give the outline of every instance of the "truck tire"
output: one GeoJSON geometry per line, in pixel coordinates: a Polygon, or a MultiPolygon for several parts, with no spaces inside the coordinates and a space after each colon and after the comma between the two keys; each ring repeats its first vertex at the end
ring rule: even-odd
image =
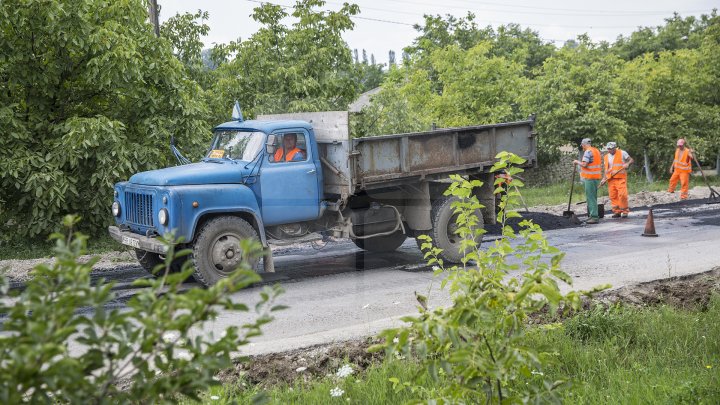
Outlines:
{"type": "MultiPolygon", "coordinates": [[[[431,219],[433,227],[427,234],[431,237],[433,246],[443,250],[440,256],[445,263],[460,263],[465,254],[460,251],[462,238],[454,232],[458,226],[454,223],[457,216],[453,212],[452,203],[459,200],[457,197],[443,197],[433,201],[431,209],[431,219]]],[[[478,209],[475,213],[478,218],[478,226],[482,227],[484,223],[482,212],[478,209]]],[[[419,248],[423,242],[416,239],[419,248]]]]}
{"type": "Polygon", "coordinates": [[[154,275],[153,270],[159,265],[164,263],[164,261],[159,254],[138,249],[134,249],[136,257],[140,265],[149,273],[154,275]]]}
{"type": "MultiPolygon", "coordinates": [[[[257,232],[247,221],[235,216],[221,216],[208,221],[199,232],[193,246],[192,260],[195,269],[194,278],[200,283],[206,286],[211,286],[232,273],[240,264],[244,257],[239,244],[241,240],[246,239],[259,240],[257,232]]],[[[259,258],[255,258],[248,262],[252,269],[258,264],[259,258]]]]}
{"type": "Polygon", "coordinates": [[[401,229],[390,235],[379,236],[366,239],[352,239],[358,248],[369,251],[376,252],[388,252],[393,251],[400,247],[407,238],[401,229]]]}
{"type": "MultiPolygon", "coordinates": [[[[152,273],[157,265],[164,264],[164,258],[160,255],[156,253],[144,251],[139,249],[134,249],[136,257],[141,266],[149,273],[154,276],[159,274],[152,273]]],[[[170,268],[170,273],[177,273],[181,272],[183,263],[188,260],[188,256],[184,256],[173,261],[170,268]]],[[[187,281],[192,281],[192,276],[190,276],[187,281]]],[[[175,251],[181,250],[179,247],[175,251]]]]}

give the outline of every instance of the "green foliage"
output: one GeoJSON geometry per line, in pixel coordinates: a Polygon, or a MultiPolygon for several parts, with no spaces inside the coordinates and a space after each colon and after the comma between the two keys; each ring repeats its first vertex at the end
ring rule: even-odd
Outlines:
{"type": "Polygon", "coordinates": [[[523,65],[525,74],[530,75],[535,68],[541,66],[544,60],[553,54],[556,48],[550,43],[544,43],[537,32],[527,29],[523,29],[517,24],[500,25],[496,30],[490,25],[483,28],[477,26],[474,13],[469,13],[465,17],[459,18],[447,14],[444,19],[441,15],[425,15],[425,23],[414,27],[420,33],[410,46],[406,47],[405,51],[416,65],[424,69],[432,69],[429,65],[429,60],[434,51],[453,46],[463,50],[468,50],[482,43],[491,43],[490,55],[511,59],[523,65]]]}
{"type": "MultiPolygon", "coordinates": [[[[606,287],[598,287],[589,292],[561,292],[559,282],[571,285],[572,279],[559,268],[563,253],[548,244],[539,226],[527,220],[520,223],[521,230],[517,233],[505,223],[507,219],[520,215],[510,208],[518,204],[518,192],[504,188],[504,179],[497,178],[495,192],[502,193],[498,220],[501,224],[503,237],[484,250],[480,250],[480,238],[485,231],[478,228],[474,213],[481,206],[472,191],[480,182],[466,180],[456,175],[446,194],[460,198],[454,207],[457,218],[457,233],[463,240],[461,251],[465,252],[462,267],[446,267],[438,257],[440,250],[431,246],[426,236],[422,247],[429,264],[437,264],[437,273],[448,273],[441,283],[443,288],[447,287],[452,299],[452,305],[446,308],[429,309],[426,305],[427,297],[418,296],[420,315],[403,318],[410,326],[382,331],[386,343],[372,349],[384,348],[390,353],[399,352],[406,356],[418,355],[433,380],[447,375],[448,382],[432,396],[446,403],[475,402],[479,397],[494,403],[515,403],[523,401],[557,401],[556,390],[563,382],[535,378],[526,386],[515,384],[518,379],[528,379],[547,364],[546,355],[526,344],[527,317],[546,309],[554,313],[561,304],[567,309],[580,307],[581,297],[606,287]]],[[[503,171],[511,176],[523,171],[515,165],[523,163],[523,158],[504,152],[498,155],[493,171],[503,171]]],[[[513,185],[522,186],[520,180],[513,180],[513,185]]]]}
{"type": "Polygon", "coordinates": [[[632,341],[636,336],[637,332],[637,328],[628,315],[629,309],[622,307],[614,307],[606,308],[602,305],[598,305],[591,310],[580,313],[564,322],[564,329],[568,336],[583,342],[596,341],[604,341],[616,338],[624,338],[632,341]]]}
{"type": "Polygon", "coordinates": [[[513,103],[518,99],[525,80],[522,76],[522,65],[504,57],[492,56],[490,52],[491,43],[481,43],[467,50],[454,45],[433,52],[428,63],[437,79],[435,83],[441,90],[435,93],[428,71],[411,67],[392,69],[379,94],[374,96],[372,105],[363,110],[364,127],[358,132],[362,135],[384,134],[428,129],[432,123],[445,127],[501,122],[514,118],[513,103]]]}
{"type": "Polygon", "coordinates": [[[228,119],[228,108],[234,100],[239,100],[247,116],[252,117],[264,113],[334,110],[346,110],[348,105],[355,99],[359,88],[355,78],[351,53],[341,35],[354,26],[351,17],[359,13],[357,5],[345,4],[337,11],[320,11],[316,9],[326,3],[321,0],[301,0],[296,3],[290,14],[281,7],[268,2],[256,8],[251,17],[263,26],[247,40],[229,44],[216,51],[218,55],[237,54],[230,60],[223,60],[215,72],[214,85],[208,89],[212,122],[222,122],[228,119]],[[294,22],[289,26],[282,24],[287,17],[292,17],[294,22]]]}
{"type": "Polygon", "coordinates": [[[630,60],[648,53],[656,53],[681,49],[691,49],[699,47],[703,40],[705,29],[718,22],[717,10],[715,9],[708,15],[704,14],[699,17],[691,16],[683,18],[676,12],[672,17],[665,19],[665,24],[657,27],[641,27],[627,37],[621,35],[613,45],[614,52],[623,59],[630,60]]]}
{"type": "Polygon", "coordinates": [[[161,25],[161,37],[171,42],[175,55],[185,66],[190,76],[204,88],[210,87],[211,76],[203,56],[203,43],[201,38],[209,33],[210,28],[205,22],[209,17],[208,12],[199,10],[195,13],[176,14],[161,25]]]}
{"type": "MultiPolygon", "coordinates": [[[[156,269],[157,278],[134,281],[134,286],[141,289],[120,309],[107,308],[117,298],[113,290],[114,283],[90,283],[90,273],[97,258],[81,263],[76,259],[85,252],[86,237],[71,230],[78,218],[67,216],[64,221],[67,234],[54,234],[57,261],[50,265],[38,265],[33,272],[33,277],[19,297],[10,300],[6,279],[0,279],[0,313],[7,313],[0,338],[0,397],[4,403],[165,403],[178,401],[181,395],[196,399],[199,391],[218,384],[213,377],[216,372],[231,365],[231,354],[261,332],[261,326],[271,321],[271,312],[283,308],[273,304],[281,288],[265,288],[255,308],[257,319],[240,325],[227,327],[222,336],[205,336],[201,326],[216,319],[220,311],[249,312],[248,306],[232,300],[228,295],[261,279],[244,264],[238,271],[211,287],[183,290],[183,282],[193,271],[187,264],[180,273],[170,274],[170,266],[174,257],[186,256],[190,251],[174,252],[174,242],[167,241],[169,249],[165,262],[156,269]]],[[[262,254],[260,245],[245,242],[242,247],[251,255],[262,254]]]]}
{"type": "Polygon", "coordinates": [[[527,113],[536,112],[540,144],[539,153],[543,154],[546,161],[550,151],[557,151],[556,147],[568,143],[579,145],[581,139],[588,137],[593,139],[596,145],[612,140],[625,147],[625,139],[621,136],[626,132],[627,124],[618,117],[619,112],[618,93],[615,79],[622,64],[622,59],[589,42],[582,42],[576,47],[564,47],[544,63],[535,80],[526,88],[523,108],[527,113]]]}
{"type": "Polygon", "coordinates": [[[206,113],[198,85],[187,77],[182,65],[173,55],[169,42],[156,39],[147,21],[145,1],[71,0],[62,2],[7,0],[0,3],[0,129],[0,148],[3,158],[0,162],[0,193],[5,210],[0,210],[0,232],[22,237],[48,234],[66,213],[77,212],[87,219],[87,226],[96,229],[109,223],[108,205],[112,198],[112,184],[137,172],[170,164],[171,155],[166,145],[172,133],[191,156],[208,138],[209,133],[203,119],[206,113]]]}

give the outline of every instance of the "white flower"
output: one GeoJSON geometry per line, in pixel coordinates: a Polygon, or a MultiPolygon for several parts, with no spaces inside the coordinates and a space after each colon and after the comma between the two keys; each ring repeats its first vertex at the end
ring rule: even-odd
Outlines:
{"type": "Polygon", "coordinates": [[[399,343],[399,339],[400,338],[396,337],[394,338],[393,339],[393,343],[395,344],[399,343]]]}
{"type": "Polygon", "coordinates": [[[340,397],[344,394],[344,390],[338,387],[334,387],[336,388],[331,389],[330,393],[331,397],[340,397]]]}
{"type": "Polygon", "coordinates": [[[308,367],[300,366],[302,367],[298,367],[296,370],[296,372],[302,372],[306,370],[307,368],[308,367]]]}
{"type": "Polygon", "coordinates": [[[440,269],[440,267],[436,266],[432,266],[432,270],[435,271],[441,270],[440,269]]]}
{"type": "Polygon", "coordinates": [[[221,398],[218,396],[214,395],[209,398],[212,400],[218,400],[221,398]]]}
{"type": "Polygon", "coordinates": [[[396,358],[397,359],[401,360],[405,359],[405,357],[401,352],[397,351],[394,354],[396,358]]]}
{"type": "Polygon", "coordinates": [[[347,365],[344,365],[337,371],[336,376],[340,378],[344,378],[352,374],[353,370],[351,366],[346,364],[347,365]]]}
{"type": "Polygon", "coordinates": [[[176,341],[179,337],[179,334],[175,332],[165,332],[162,336],[163,341],[166,343],[172,343],[176,341]]]}
{"type": "Polygon", "coordinates": [[[177,359],[183,360],[187,360],[188,361],[192,359],[192,355],[188,352],[184,350],[182,350],[176,352],[175,357],[177,359]]]}

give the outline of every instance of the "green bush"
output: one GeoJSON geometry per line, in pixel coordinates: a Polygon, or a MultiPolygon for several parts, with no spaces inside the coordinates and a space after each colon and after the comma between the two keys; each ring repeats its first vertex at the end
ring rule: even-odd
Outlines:
{"type": "MultiPolygon", "coordinates": [[[[283,308],[273,303],[281,291],[278,287],[264,289],[256,306],[257,317],[254,321],[228,327],[221,336],[206,336],[202,331],[203,325],[215,319],[220,311],[248,312],[248,305],[231,300],[230,294],[261,279],[244,263],[238,271],[208,289],[196,288],[182,290],[182,282],[194,271],[186,265],[180,273],[170,274],[172,258],[190,253],[184,250],[175,254],[172,243],[168,242],[169,250],[164,265],[158,266],[156,278],[136,280],[133,286],[141,288],[122,309],[107,309],[107,305],[116,299],[112,283],[90,283],[90,273],[97,258],[81,264],[77,259],[85,250],[87,237],[71,231],[78,219],[65,217],[66,235],[55,234],[51,237],[56,241],[56,261],[51,265],[40,265],[33,270],[33,277],[19,297],[9,296],[7,279],[0,279],[0,313],[5,313],[0,338],[0,403],[141,403],[176,402],[183,396],[198,398],[198,392],[220,383],[213,378],[216,372],[232,365],[231,354],[261,332],[261,326],[272,320],[271,312],[283,308]]],[[[250,256],[261,254],[261,246],[245,241],[242,247],[250,256]]]]}
{"type": "MultiPolygon", "coordinates": [[[[371,350],[386,349],[389,353],[407,356],[418,356],[434,380],[447,376],[447,384],[430,395],[441,402],[458,403],[515,403],[525,401],[558,401],[555,391],[563,382],[546,380],[542,371],[548,357],[526,343],[527,317],[548,308],[552,313],[562,304],[567,308],[580,308],[582,294],[588,295],[605,287],[598,287],[588,292],[561,293],[558,283],[563,282],[571,286],[571,278],[559,268],[564,254],[548,244],[539,226],[529,221],[522,221],[518,233],[506,224],[507,219],[520,215],[510,208],[517,205],[519,193],[505,187],[502,177],[495,181],[495,193],[501,193],[498,217],[503,237],[484,250],[479,249],[483,230],[477,227],[478,220],[474,213],[481,207],[472,190],[482,184],[478,181],[468,181],[456,175],[445,194],[460,198],[454,207],[457,216],[458,234],[464,241],[459,249],[465,253],[461,266],[446,267],[439,257],[440,249],[433,247],[426,236],[422,248],[429,263],[437,266],[436,275],[447,273],[440,286],[447,287],[452,299],[452,306],[431,309],[427,307],[427,297],[418,296],[420,315],[402,318],[410,326],[382,331],[385,342],[371,350]],[[529,385],[511,384],[517,379],[534,377],[529,385]]],[[[491,171],[503,171],[512,176],[523,171],[515,166],[524,162],[522,158],[502,151],[491,171]]],[[[521,187],[522,181],[513,180],[514,185],[521,187]]]]}
{"type": "Polygon", "coordinates": [[[97,230],[110,222],[109,206],[112,201],[113,184],[137,172],[169,165],[173,158],[167,146],[170,135],[175,135],[180,145],[191,156],[196,156],[209,138],[209,129],[204,120],[207,114],[200,87],[189,78],[181,62],[174,57],[169,41],[155,36],[148,22],[146,1],[81,0],[47,1],[3,0],[0,5],[0,149],[3,157],[0,161],[0,235],[22,237],[48,235],[67,213],[80,213],[86,220],[83,226],[97,230]]]}

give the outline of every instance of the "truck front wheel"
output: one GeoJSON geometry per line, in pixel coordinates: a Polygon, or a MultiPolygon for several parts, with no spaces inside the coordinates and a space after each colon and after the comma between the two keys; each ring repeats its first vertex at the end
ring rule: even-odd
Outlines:
{"type": "Polygon", "coordinates": [[[259,258],[248,259],[240,247],[240,240],[249,239],[259,240],[258,235],[254,228],[246,221],[240,218],[232,216],[224,216],[215,218],[207,222],[199,232],[194,244],[192,258],[195,269],[194,276],[197,281],[206,286],[213,285],[236,270],[243,260],[249,260],[248,264],[253,268],[257,265],[259,258]]]}
{"type": "Polygon", "coordinates": [[[149,273],[154,274],[153,272],[157,266],[164,263],[164,261],[159,254],[138,249],[134,249],[136,257],[140,265],[149,273]]]}
{"type": "MultiPolygon", "coordinates": [[[[456,233],[458,226],[456,223],[457,217],[452,206],[453,202],[458,201],[458,197],[444,197],[433,201],[431,211],[432,229],[426,233],[432,238],[432,245],[443,250],[440,256],[445,262],[452,263],[460,263],[465,254],[461,249],[461,243],[463,239],[456,233]]],[[[484,223],[481,211],[477,210],[475,213],[478,219],[477,227],[483,227],[484,223]]],[[[422,242],[417,240],[419,248],[422,242]]]]}
{"type": "Polygon", "coordinates": [[[400,247],[407,238],[401,229],[391,234],[382,236],[378,236],[365,239],[353,239],[353,242],[361,249],[376,252],[388,252],[393,251],[400,247]]]}

